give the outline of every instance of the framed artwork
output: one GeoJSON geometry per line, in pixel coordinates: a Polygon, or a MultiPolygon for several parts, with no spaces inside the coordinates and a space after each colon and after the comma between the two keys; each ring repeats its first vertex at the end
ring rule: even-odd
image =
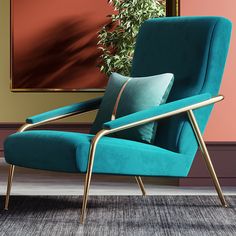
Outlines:
{"type": "MultiPolygon", "coordinates": [[[[97,44],[97,34],[103,25],[109,22],[107,16],[113,12],[113,7],[104,0],[89,1],[79,0],[39,0],[35,1],[29,0],[11,0],[11,91],[16,92],[41,92],[45,91],[60,92],[86,91],[91,92],[103,91],[108,79],[101,73],[97,65],[100,54],[97,44]]],[[[179,15],[179,0],[166,0],[166,16],[179,15]]]]}

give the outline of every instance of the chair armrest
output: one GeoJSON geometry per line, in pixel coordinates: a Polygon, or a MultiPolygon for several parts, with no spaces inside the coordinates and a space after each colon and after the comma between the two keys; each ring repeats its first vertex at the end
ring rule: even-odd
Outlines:
{"type": "Polygon", "coordinates": [[[93,99],[78,103],[69,105],[52,110],[27,118],[26,121],[27,124],[32,124],[43,123],[48,121],[52,121],[57,119],[61,119],[70,116],[89,111],[97,109],[101,103],[102,97],[98,97],[98,98],[93,99]]]}
{"type": "Polygon", "coordinates": [[[130,128],[150,122],[154,121],[171,116],[175,115],[202,107],[223,100],[223,96],[212,97],[209,93],[202,94],[189,97],[183,99],[168,103],[158,106],[142,111],[138,112],[107,122],[102,125],[105,130],[109,130],[108,133],[116,132],[117,131],[130,128]]]}

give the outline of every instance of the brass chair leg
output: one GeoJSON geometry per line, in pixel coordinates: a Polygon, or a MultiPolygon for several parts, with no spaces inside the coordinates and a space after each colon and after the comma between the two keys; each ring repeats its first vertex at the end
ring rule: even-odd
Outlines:
{"type": "Polygon", "coordinates": [[[147,195],[146,194],[146,193],[142,179],[140,176],[135,176],[136,181],[141,191],[143,196],[147,195]]]}
{"type": "Polygon", "coordinates": [[[192,110],[190,110],[187,112],[193,129],[199,144],[202,154],[213,182],[216,190],[218,194],[219,198],[221,202],[222,206],[227,207],[227,204],[225,199],[220,185],[215,171],[209,154],[206,146],[202,136],[198,125],[196,119],[192,110]]]}
{"type": "Polygon", "coordinates": [[[103,135],[107,133],[107,131],[102,130],[96,135],[92,141],[90,148],[88,164],[87,170],[84,187],[84,191],[82,209],[80,223],[83,224],[84,222],[86,211],[87,204],[89,191],[92,174],[92,170],[93,166],[94,158],[97,144],[99,140],[103,135]]]}
{"type": "MultiPolygon", "coordinates": [[[[15,165],[10,165],[8,177],[7,190],[6,194],[5,203],[4,209],[7,210],[8,210],[9,201],[11,190],[13,177],[14,175],[15,165]]],[[[23,132],[30,127],[34,125],[31,124],[25,124],[21,126],[17,132],[23,132]]]]}
{"type": "Polygon", "coordinates": [[[4,209],[7,210],[8,210],[9,201],[10,195],[12,184],[13,177],[14,173],[15,166],[14,165],[10,165],[9,169],[8,180],[7,189],[5,201],[5,205],[4,209]]]}
{"type": "Polygon", "coordinates": [[[86,175],[84,187],[84,191],[83,200],[81,216],[80,223],[83,224],[84,222],[86,211],[87,204],[89,191],[91,181],[92,173],[93,159],[90,159],[89,161],[89,165],[86,175]]]}

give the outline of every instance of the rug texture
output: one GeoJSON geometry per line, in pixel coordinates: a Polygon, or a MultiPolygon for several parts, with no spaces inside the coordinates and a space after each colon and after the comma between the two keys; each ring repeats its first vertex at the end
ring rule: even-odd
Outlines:
{"type": "MultiPolygon", "coordinates": [[[[0,235],[19,236],[34,236],[43,235],[47,236],[72,235],[104,236],[109,235],[113,236],[132,235],[138,236],[161,235],[192,235],[203,236],[213,235],[226,236],[236,236],[236,196],[228,196],[227,200],[229,204],[229,208],[224,208],[219,205],[219,199],[215,196],[149,196],[145,197],[139,196],[91,196],[89,199],[88,209],[86,221],[84,225],[79,225],[82,196],[12,196],[10,200],[10,206],[8,211],[0,210],[0,235]]],[[[1,208],[3,208],[3,197],[1,197],[1,208]]]]}

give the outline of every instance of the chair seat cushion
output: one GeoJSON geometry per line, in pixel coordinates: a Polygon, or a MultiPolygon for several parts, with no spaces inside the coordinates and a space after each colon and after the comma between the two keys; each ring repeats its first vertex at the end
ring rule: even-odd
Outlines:
{"type": "MultiPolygon", "coordinates": [[[[11,135],[7,138],[4,145],[6,161],[10,164],[31,168],[67,172],[86,172],[87,166],[90,143],[94,135],[71,132],[52,131],[40,130],[28,131],[11,135]]],[[[153,145],[128,140],[109,137],[104,137],[99,142],[96,151],[93,172],[95,173],[133,175],[160,176],[187,176],[191,164],[191,160],[188,156],[166,150],[153,145]]]]}

